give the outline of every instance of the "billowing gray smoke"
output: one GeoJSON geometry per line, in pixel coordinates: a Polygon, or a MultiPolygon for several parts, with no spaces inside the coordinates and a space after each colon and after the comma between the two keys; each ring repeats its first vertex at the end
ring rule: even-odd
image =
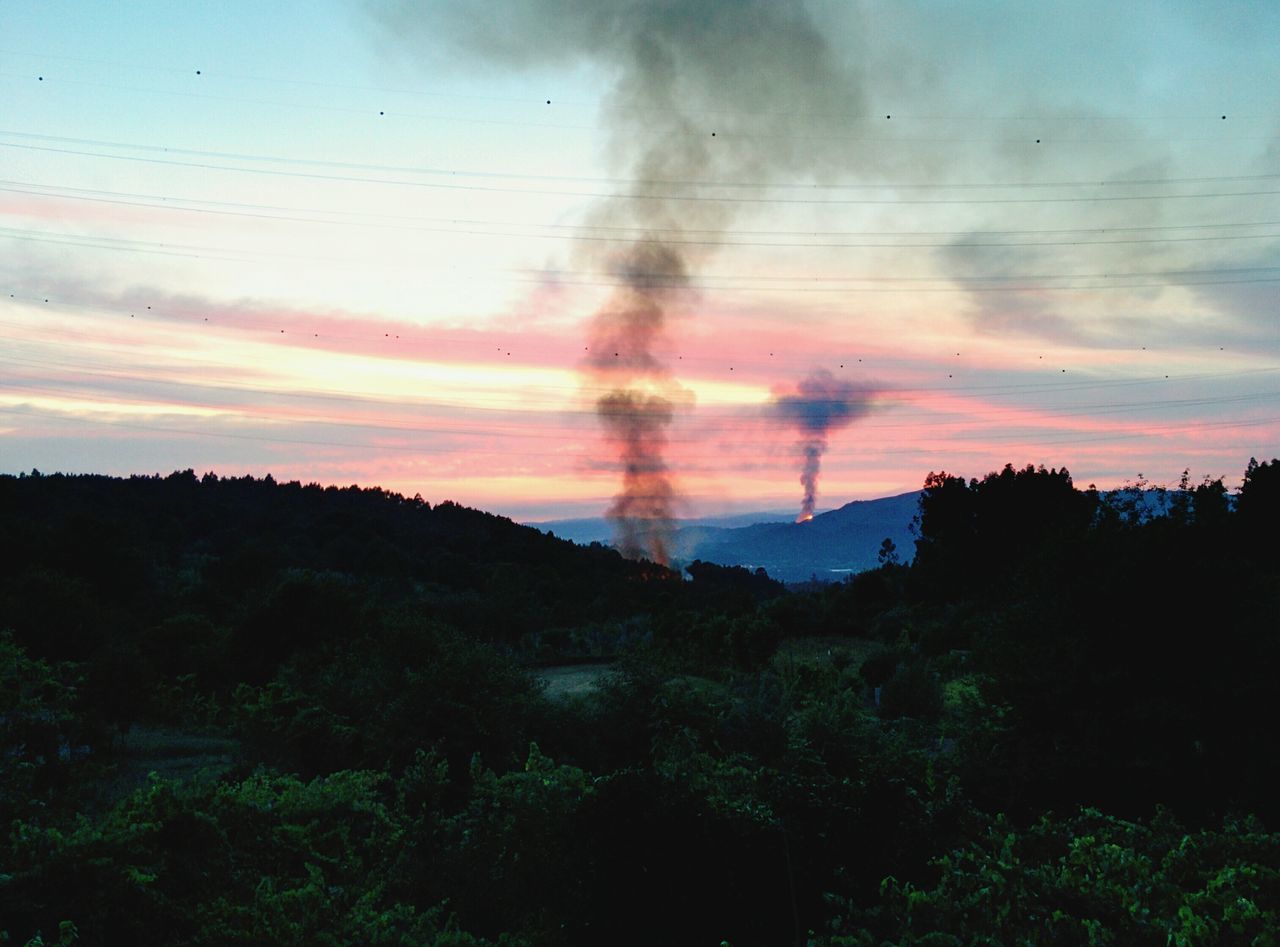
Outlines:
{"type": "Polygon", "coordinates": [[[615,544],[625,556],[666,563],[674,521],[673,510],[676,494],[665,458],[666,434],[677,401],[687,401],[686,394],[670,376],[654,352],[665,327],[665,307],[672,294],[686,287],[683,258],[658,241],[631,245],[619,263],[616,274],[622,283],[607,305],[596,314],[591,331],[589,373],[609,390],[596,400],[596,410],[611,444],[616,448],[622,471],[622,488],[606,514],[615,522],[615,544]]]}
{"type": "Polygon", "coordinates": [[[645,556],[656,562],[666,563],[672,519],[671,510],[674,494],[663,453],[666,443],[666,429],[672,418],[672,405],[668,399],[627,389],[620,389],[602,396],[597,403],[597,411],[611,441],[618,449],[623,470],[623,488],[608,511],[616,526],[616,545],[624,555],[634,558],[645,556]]]}
{"type": "Polygon", "coordinates": [[[605,391],[596,406],[610,442],[617,447],[624,482],[608,514],[616,521],[619,545],[627,555],[665,561],[677,489],[664,458],[674,405],[691,402],[690,394],[672,379],[661,354],[672,303],[691,303],[690,280],[741,206],[742,184],[764,186],[780,178],[823,174],[849,165],[847,143],[814,133],[813,123],[834,116],[857,116],[865,112],[861,99],[802,0],[521,0],[493,7],[491,16],[476,16],[474,3],[388,1],[382,17],[398,36],[450,42],[467,62],[526,68],[589,64],[602,70],[612,83],[603,108],[609,131],[608,154],[626,184],[596,207],[590,224],[634,232],[634,242],[603,254],[598,241],[578,248],[580,263],[607,270],[618,289],[598,313],[591,328],[587,386],[605,391]]]}
{"type": "Polygon", "coordinates": [[[870,411],[874,390],[837,380],[828,370],[817,370],[800,382],[795,393],[777,396],[775,406],[778,415],[795,426],[800,435],[799,447],[803,461],[800,481],[804,489],[802,507],[796,522],[811,520],[815,508],[821,459],[828,446],[830,434],[847,426],[870,411]]]}

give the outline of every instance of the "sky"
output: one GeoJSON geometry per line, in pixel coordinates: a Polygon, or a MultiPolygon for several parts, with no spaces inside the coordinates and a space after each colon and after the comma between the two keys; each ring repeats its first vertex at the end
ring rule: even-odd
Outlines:
{"type": "Polygon", "coordinates": [[[1223,477],[1234,488],[1249,458],[1280,455],[1280,4],[1238,2],[1126,3],[516,0],[502,4],[386,0],[192,3],[5,0],[0,14],[0,472],[198,473],[373,486],[531,520],[618,512],[643,518],[831,506],[918,489],[930,470],[977,477],[1008,463],[1068,467],[1078,485],[1223,477]],[[855,392],[856,404],[817,412],[841,422],[817,433],[794,409],[818,379],[822,391],[855,392]]]}

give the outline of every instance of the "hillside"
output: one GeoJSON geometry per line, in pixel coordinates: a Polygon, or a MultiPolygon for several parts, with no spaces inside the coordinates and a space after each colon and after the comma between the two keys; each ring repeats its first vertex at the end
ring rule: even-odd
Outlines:
{"type": "MultiPolygon", "coordinates": [[[[273,478],[220,478],[210,473],[199,479],[189,470],[164,476],[119,478],[87,475],[0,476],[0,512],[6,540],[3,553],[9,576],[42,558],[85,578],[101,582],[111,571],[127,577],[120,558],[144,557],[150,573],[176,568],[201,581],[224,581],[234,574],[252,584],[281,568],[325,570],[371,577],[400,578],[451,589],[482,588],[491,583],[490,573],[507,565],[554,575],[556,583],[591,585],[603,578],[635,577],[643,568],[609,551],[586,549],[494,515],[448,502],[432,504],[378,489],[277,483],[273,478]]],[[[148,580],[145,574],[130,577],[132,584],[148,580]]]]}
{"type": "Polygon", "coordinates": [[[915,558],[790,591],[752,570],[700,561],[677,573],[571,543],[481,512],[384,492],[177,473],[167,477],[0,477],[0,930],[0,942],[75,945],[380,944],[395,947],[586,947],[600,943],[765,946],[806,941],[820,947],[934,943],[944,930],[958,943],[1269,943],[1280,928],[1280,741],[1271,712],[1280,651],[1273,620],[1280,607],[1280,461],[1250,465],[1234,498],[1219,479],[1186,490],[1151,517],[1144,497],[1076,490],[1066,470],[1007,466],[978,480],[931,473],[921,493],[833,511],[810,522],[725,530],[759,555],[796,542],[835,546],[920,506],[915,558]]]}
{"type": "MultiPolygon", "coordinates": [[[[511,650],[536,650],[545,635],[600,637],[603,627],[663,605],[667,597],[698,594],[666,569],[628,561],[610,549],[582,547],[499,517],[446,502],[433,505],[374,488],[337,488],[261,479],[202,477],[185,470],[163,477],[40,476],[0,477],[0,621],[35,655],[53,660],[81,660],[102,655],[107,664],[128,664],[132,673],[153,673],[128,656],[140,649],[155,649],[170,619],[196,624],[224,652],[221,658],[266,679],[300,643],[326,641],[366,614],[413,613],[511,650]]],[[[187,655],[181,670],[214,672],[187,655]]]]}
{"type": "Polygon", "coordinates": [[[705,560],[723,565],[765,569],[771,577],[786,582],[801,582],[813,577],[831,582],[878,565],[882,541],[887,538],[893,542],[900,560],[908,561],[913,554],[912,519],[917,515],[920,496],[919,491],[881,499],[851,502],[835,510],[820,514],[807,522],[762,523],[733,529],[688,528],[678,531],[675,547],[680,558],[705,560]]]}
{"type": "MultiPolygon", "coordinates": [[[[851,502],[839,508],[819,514],[807,523],[795,523],[794,513],[773,512],[679,521],[672,545],[673,560],[682,564],[696,560],[751,569],[764,568],[771,577],[783,582],[822,581],[838,581],[853,573],[878,566],[882,540],[892,539],[900,561],[908,561],[914,553],[911,521],[918,514],[919,491],[886,498],[851,502]]],[[[612,524],[604,518],[544,522],[532,525],[579,543],[601,542],[607,544],[612,536],[612,524]]]]}
{"type": "MultiPolygon", "coordinates": [[[[585,545],[597,542],[607,545],[613,540],[614,524],[604,516],[530,522],[526,524],[534,528],[552,533],[557,537],[585,545]]],[[[685,518],[676,520],[676,530],[697,528],[730,529],[762,523],[777,523],[794,521],[795,512],[781,511],[762,511],[720,516],[685,518]]]]}

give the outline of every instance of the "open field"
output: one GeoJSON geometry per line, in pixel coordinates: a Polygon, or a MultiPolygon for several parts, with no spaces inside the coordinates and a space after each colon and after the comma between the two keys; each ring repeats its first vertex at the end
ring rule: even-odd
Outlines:
{"type": "Polygon", "coordinates": [[[195,778],[216,780],[226,773],[239,757],[240,745],[237,740],[167,726],[139,725],[133,727],[117,745],[115,752],[118,769],[108,794],[113,798],[119,798],[145,784],[153,773],[162,779],[183,781],[195,778]]]}
{"type": "Polygon", "coordinates": [[[547,684],[546,694],[549,698],[560,700],[586,696],[593,692],[609,674],[613,672],[615,665],[611,663],[583,664],[555,665],[538,669],[536,676],[547,684]]]}

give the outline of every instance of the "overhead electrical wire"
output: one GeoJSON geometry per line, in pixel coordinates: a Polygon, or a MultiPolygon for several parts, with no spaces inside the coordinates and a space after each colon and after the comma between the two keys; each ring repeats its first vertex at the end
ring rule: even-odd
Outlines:
{"type": "MultiPolygon", "coordinates": [[[[1016,394],[1023,397],[1031,391],[1058,394],[1140,385],[1243,379],[1280,373],[1280,367],[1229,372],[1197,373],[1152,378],[1099,380],[1090,382],[928,386],[880,384],[871,389],[872,396],[880,399],[884,410],[902,411],[914,405],[931,416],[956,413],[951,408],[940,409],[923,398],[933,394],[1016,394]]],[[[130,372],[112,372],[72,362],[9,354],[0,357],[12,364],[74,370],[80,376],[236,393],[303,400],[329,400],[381,408],[397,406],[412,412],[444,407],[466,412],[476,407],[472,404],[410,399],[344,391],[286,391],[243,384],[192,383],[184,380],[147,378],[130,372]]],[[[1280,392],[1268,390],[1209,397],[1136,401],[1108,401],[1078,405],[1044,404],[1036,405],[1037,418],[1062,419],[1162,408],[1180,408],[1252,402],[1280,397],[1280,392]]],[[[571,388],[545,384],[520,384],[520,409],[483,408],[479,410],[521,414],[542,410],[556,417],[595,416],[594,408],[567,406],[563,398],[540,405],[529,397],[529,391],[562,392],[571,396],[607,393],[612,388],[585,383],[571,388]]],[[[704,423],[707,415],[713,420],[724,417],[732,423],[723,430],[738,431],[742,422],[768,420],[768,403],[746,403],[722,412],[713,409],[699,408],[698,428],[714,430],[718,425],[704,423]]],[[[977,402],[984,415],[971,414],[955,422],[957,426],[1008,421],[1010,413],[1023,417],[1024,407],[977,402]]],[[[464,390],[492,394],[510,393],[507,389],[468,385],[464,390]]],[[[869,418],[861,426],[881,429],[887,427],[910,428],[914,425],[880,424],[869,418]]],[[[929,420],[930,427],[940,422],[929,420]]]]}
{"type": "MultiPolygon", "coordinates": [[[[1247,284],[1280,282],[1280,276],[1255,276],[1250,274],[1280,274],[1280,265],[1190,270],[1032,274],[978,274],[944,273],[934,276],[815,275],[775,276],[708,273],[680,280],[663,273],[635,274],[648,290],[681,291],[822,293],[921,293],[1062,292],[1182,286],[1247,284]],[[869,287],[860,284],[949,283],[959,282],[974,284],[1020,282],[1018,286],[939,286],[913,285],[910,289],[869,287]],[[1085,285],[1049,285],[1043,281],[1072,281],[1101,279],[1108,282],[1085,285]],[[1161,282],[1132,282],[1155,279],[1161,282]]],[[[250,263],[281,259],[305,260],[358,269],[363,266],[350,258],[258,250],[253,251],[102,236],[0,227],[0,238],[104,250],[250,263]]],[[[446,282],[466,281],[481,273],[511,282],[606,288],[632,288],[637,285],[607,272],[542,269],[499,268],[440,274],[446,282]]],[[[396,269],[395,264],[383,262],[374,267],[396,269]]]]}
{"type": "MultiPolygon", "coordinates": [[[[17,182],[0,181],[0,192],[25,194],[59,200],[74,200],[170,211],[336,226],[353,226],[413,232],[617,243],[633,243],[646,236],[642,230],[631,236],[602,236],[595,234],[522,232],[518,230],[483,230],[465,226],[437,227],[351,219],[300,215],[304,213],[329,214],[342,212],[301,210],[296,215],[260,213],[248,210],[231,210],[223,207],[252,206],[209,201],[184,202],[216,205],[211,207],[185,206],[170,198],[146,195],[150,200],[127,199],[144,196],[108,192],[78,193],[76,188],[55,188],[39,185],[12,186],[17,182]]],[[[811,248],[886,249],[946,248],[955,251],[986,248],[1080,247],[1280,239],[1280,232],[1242,234],[1203,234],[1195,236],[1076,240],[908,242],[754,241],[714,239],[696,240],[661,237],[663,245],[725,247],[811,248]]],[[[1280,226],[1280,221],[1270,222],[1190,225],[1201,229],[1280,226]]],[[[544,225],[508,223],[494,225],[531,230],[544,225]]],[[[1126,228],[1115,228],[1110,230],[1065,231],[1073,233],[1120,233],[1126,228]]],[[[1159,229],[1168,230],[1189,229],[1170,225],[1159,229]]],[[[394,215],[396,219],[413,220],[408,215],[394,215]]],[[[1029,231],[1028,233],[1058,233],[1062,231],[1029,231]]]]}
{"type": "MultiPolygon", "coordinates": [[[[1140,432],[1117,432],[1070,438],[1044,439],[1022,435],[1009,438],[949,438],[947,446],[904,449],[883,448],[873,452],[884,454],[930,455],[956,451],[955,445],[972,441],[983,444],[1020,442],[1027,445],[1047,446],[1147,439],[1182,431],[1201,431],[1205,429],[1234,429],[1280,424],[1280,416],[1262,419],[1186,422],[1148,428],[1140,432]]],[[[422,454],[446,453],[450,449],[418,445],[338,441],[208,430],[195,430],[126,422],[113,419],[74,416],[43,409],[41,416],[76,423],[128,428],[155,433],[167,433],[203,437],[229,438],[287,445],[324,446],[382,451],[388,450],[422,454]]],[[[521,450],[515,459],[524,459],[536,457],[563,459],[567,451],[535,452],[521,450]]],[[[468,455],[478,454],[513,457],[509,449],[468,448],[468,455]]],[[[29,417],[29,411],[0,407],[0,413],[29,417]]],[[[723,451],[716,451],[715,456],[723,456],[723,451]]]]}
{"type": "MultiPolygon", "coordinates": [[[[463,410],[501,411],[520,414],[528,409],[543,410],[564,417],[575,415],[595,416],[595,408],[566,406],[562,400],[547,402],[544,409],[528,399],[528,390],[569,391],[579,394],[604,393],[613,389],[585,384],[571,389],[547,385],[522,385],[521,409],[483,407],[463,402],[442,402],[437,398],[420,400],[382,395],[364,395],[347,390],[288,390],[244,384],[193,383],[183,379],[147,377],[123,371],[108,371],[66,361],[10,354],[0,355],[0,359],[16,365],[75,370],[78,376],[187,388],[302,400],[334,400],[350,404],[401,408],[413,411],[442,407],[463,410]]],[[[1166,397],[1152,401],[1108,401],[1075,406],[1063,416],[1079,416],[1153,408],[1196,407],[1280,398],[1280,391],[1269,390],[1209,397],[1172,399],[1166,397]]],[[[869,391],[898,412],[926,394],[960,394],[989,391],[993,387],[1025,390],[1029,385],[921,387],[910,385],[880,384],[869,391]]],[[[1178,382],[1233,378],[1239,379],[1280,372],[1280,368],[1239,372],[1178,375],[1171,380],[1178,382]]],[[[736,423],[768,407],[766,403],[744,403],[725,414],[736,423]]],[[[1044,417],[1066,410],[1066,405],[1040,404],[1035,409],[1044,417]]],[[[1079,385],[1069,387],[1058,384],[1041,388],[1045,392],[1060,393],[1079,390],[1079,385]]],[[[921,400],[920,405],[931,414],[951,412],[921,400]]],[[[1123,384],[1158,382],[1162,379],[1122,379],[1123,384]]],[[[1090,384],[1086,388],[1103,388],[1116,385],[1115,381],[1090,384]]],[[[1003,406],[987,403],[982,409],[989,414],[1003,406]]],[[[500,393],[502,389],[482,388],[489,393],[500,393]]],[[[717,415],[704,408],[699,413],[717,415]]],[[[1015,413],[1027,410],[1015,406],[1015,413]]],[[[961,423],[973,423],[970,417],[961,423]]]]}
{"type": "MultiPolygon", "coordinates": [[[[629,241],[645,237],[678,243],[675,237],[697,234],[718,234],[726,236],[811,237],[827,236],[862,237],[972,236],[974,230],[900,230],[888,231],[862,230],[786,230],[670,228],[508,221],[477,218],[442,217],[402,214],[384,214],[328,208],[302,208],[294,206],[254,204],[93,189],[0,180],[0,190],[59,198],[129,198],[153,202],[130,205],[185,210],[201,210],[195,206],[179,207],[176,203],[235,209],[227,213],[244,212],[243,216],[276,219],[270,214],[248,213],[257,211],[353,217],[352,223],[391,221],[421,222],[563,231],[575,240],[597,233],[620,234],[617,239],[629,241]]],[[[1280,220],[1177,223],[1153,225],[1066,228],[998,229],[982,228],[985,236],[1029,236],[1079,234],[1088,235],[1238,229],[1280,226],[1280,220]]],[[[282,216],[278,219],[302,222],[325,222],[315,218],[282,216]]],[[[721,240],[698,241],[699,244],[723,245],[721,240]]],[[[808,245],[808,244],[770,244],[766,246],[808,245]]],[[[529,236],[523,233],[498,235],[529,236]]]]}
{"type": "MultiPolygon", "coordinates": [[[[199,411],[231,420],[244,419],[293,424],[312,424],[449,436],[564,441],[566,427],[552,431],[531,429],[527,422],[515,427],[480,425],[462,416],[455,419],[467,427],[441,427],[438,423],[446,418],[419,417],[411,413],[422,409],[421,405],[406,407],[406,414],[396,418],[374,415],[349,418],[290,413],[266,417],[245,413],[248,405],[191,400],[145,401],[145,392],[124,392],[85,384],[73,390],[16,377],[0,384],[0,395],[9,392],[37,393],[74,400],[106,392],[108,397],[133,398],[116,404],[154,408],[154,413],[199,411]]],[[[893,430],[917,430],[924,424],[931,431],[968,430],[1010,425],[1027,429],[1070,428],[1070,421],[1084,421],[1099,415],[1117,415],[1159,408],[1183,408],[1255,403],[1261,398],[1276,398],[1280,391],[1196,399],[1108,404],[1074,412],[1050,406],[1028,417],[1018,413],[1023,408],[1003,412],[992,410],[966,417],[940,420],[932,416],[912,422],[877,423],[875,417],[862,420],[858,429],[872,435],[893,430]]],[[[773,414],[765,405],[755,415],[741,415],[723,424],[696,422],[696,438],[668,437],[668,444],[705,445],[708,434],[733,435],[740,447],[750,445],[757,434],[773,438],[793,433],[793,422],[773,414]]],[[[116,373],[105,377],[171,388],[187,387],[248,395],[279,397],[282,393],[266,389],[155,381],[116,373]]],[[[584,426],[572,429],[575,434],[598,438],[594,411],[550,411],[546,413],[563,423],[568,417],[581,421],[584,426]]],[[[1009,432],[1008,437],[1017,441],[1031,435],[1009,432]]],[[[98,409],[109,414],[114,408],[103,402],[98,409]]],[[[1199,424],[1197,419],[1182,419],[1177,424],[1199,424]]],[[[260,402],[253,405],[259,412],[268,406],[260,402]]],[[[924,410],[923,415],[951,413],[924,410]]],[[[297,401],[313,400],[306,396],[297,396],[297,401]]]]}
{"type": "Polygon", "coordinates": [[[1061,189],[1247,182],[1280,179],[1280,172],[1225,175],[1047,181],[975,182],[913,182],[891,181],[811,182],[791,183],[772,181],[757,182],[604,177],[469,169],[465,168],[381,164],[184,148],[172,146],[42,134],[0,129],[0,136],[57,143],[235,161],[420,175],[434,177],[518,180],[541,182],[570,182],[595,185],[773,190],[896,190],[900,189],[955,190],[1061,189]]]}
{"type": "Polygon", "coordinates": [[[276,168],[244,167],[231,164],[181,160],[10,142],[0,142],[0,148],[198,169],[332,181],[462,192],[564,197],[617,201],[659,201],[767,205],[842,206],[1062,204],[1208,199],[1280,195],[1280,189],[1263,189],[1185,193],[1051,197],[963,198],[828,198],[754,197],[561,190],[537,188],[517,188],[417,180],[334,174],[276,168]]]}
{"type": "MultiPolygon", "coordinates": [[[[66,149],[0,141],[0,147],[192,168],[395,186],[431,187],[456,191],[483,192],[518,195],[578,197],[614,201],[688,201],[772,205],[885,205],[1092,204],[1103,201],[1151,201],[1263,197],[1280,194],[1280,190],[1223,190],[1191,193],[1078,195],[1043,197],[1030,196],[968,199],[918,199],[866,200],[849,198],[799,199],[794,197],[725,195],[700,193],[666,193],[590,192],[443,182],[319,174],[289,169],[326,168],[483,181],[548,182],[655,189],[676,189],[738,192],[758,189],[765,195],[791,191],[818,192],[828,196],[842,190],[1035,191],[1050,189],[1102,189],[1109,192],[1126,187],[1160,187],[1179,188],[1267,181],[1280,178],[1280,173],[1090,181],[1029,181],[1002,183],[807,183],[770,185],[765,183],[663,180],[510,173],[492,171],[319,161],[310,159],[197,150],[1,131],[7,137],[86,145],[109,149],[119,149],[217,159],[226,162],[255,162],[273,167],[244,167],[66,149]]],[[[1180,286],[1275,283],[1280,279],[1257,274],[1280,273],[1280,266],[1156,270],[1112,273],[1078,273],[912,276],[769,276],[746,274],[700,274],[693,288],[720,291],[843,292],[964,292],[1085,291],[1180,286]],[[993,283],[1114,280],[1095,286],[1017,285],[945,287],[920,286],[909,289],[871,289],[846,283],[920,283],[953,282],[993,283]],[[1142,283],[1131,281],[1158,278],[1169,282],[1142,283]]],[[[479,229],[459,230],[456,219],[440,218],[454,226],[435,228],[421,226],[424,220],[408,215],[368,215],[334,211],[311,211],[265,205],[243,205],[213,201],[186,201],[206,206],[173,206],[174,198],[32,184],[25,182],[0,182],[0,191],[57,199],[91,201],[143,208],[226,215],[313,224],[376,227],[492,237],[572,239],[585,241],[634,242],[635,236],[612,236],[626,232],[644,237],[644,229],[565,224],[467,223],[473,226],[507,226],[524,230],[554,230],[550,233],[505,233],[479,229]],[[290,213],[323,214],[327,217],[298,217],[290,213]],[[404,220],[412,226],[397,226],[385,220],[404,220]]],[[[671,231],[677,238],[662,241],[677,245],[892,249],[934,247],[956,250],[984,247],[1075,247],[1126,244],[1185,243],[1236,240],[1280,240],[1280,233],[1239,233],[1242,229],[1280,226],[1280,222],[1247,223],[1236,221],[1220,224],[1199,222],[1182,226],[1171,225],[1043,230],[980,231],[985,239],[993,234],[1032,235],[1151,233],[1196,233],[1201,235],[1120,239],[1013,242],[915,243],[858,243],[812,242],[814,235],[867,236],[881,234],[855,231],[817,232],[796,231],[794,235],[810,238],[810,242],[758,242],[717,239],[696,240],[688,238],[699,233],[717,233],[729,237],[759,235],[774,237],[788,234],[784,231],[671,231]]],[[[355,427],[374,431],[413,434],[560,439],[561,434],[543,434],[523,426],[515,429],[470,426],[465,430],[425,427],[412,419],[367,418],[362,421],[303,415],[263,418],[245,414],[236,406],[213,406],[194,403],[178,403],[173,406],[183,410],[226,411],[228,419],[241,423],[258,423],[355,427]]],[[[0,230],[0,235],[12,239],[143,253],[163,253],[208,259],[207,254],[224,253],[227,261],[250,262],[269,257],[347,262],[314,256],[234,250],[80,234],[63,235],[52,231],[0,230]]],[[[1077,412],[1059,415],[1041,413],[1024,421],[1027,427],[1044,421],[1084,419],[1097,415],[1243,404],[1276,397],[1280,392],[1267,392],[1140,402],[1116,402],[1083,406],[1077,412]]],[[[282,444],[300,444],[378,450],[398,450],[416,453],[448,453],[450,446],[437,450],[418,445],[354,444],[336,441],[284,438],[246,433],[175,429],[102,418],[71,418],[45,410],[42,416],[165,433],[236,438],[282,444]]],[[[962,384],[885,390],[884,394],[904,399],[897,407],[929,392],[1004,394],[1033,391],[1063,393],[1124,385],[1160,384],[1159,378],[1119,379],[1093,383],[1058,383],[1055,375],[1053,382],[1018,385],[967,386],[962,384]]],[[[1088,435],[1057,441],[1036,439],[1023,433],[1010,433],[1007,439],[1026,444],[1083,444],[1098,440],[1150,438],[1181,430],[1232,429],[1280,423],[1280,418],[1192,420],[1149,427],[1141,432],[1125,431],[1088,435]]],[[[201,390],[213,389],[249,396],[338,399],[363,404],[368,401],[344,392],[312,393],[279,392],[247,385],[204,385],[162,380],[124,373],[80,371],[91,377],[107,377],[134,384],[179,385],[201,390]]],[[[503,269],[494,271],[517,282],[537,282],[550,275],[563,285],[598,286],[604,287],[626,285],[618,282],[573,281],[607,279],[614,274],[572,270],[527,270],[503,269]],[[534,274],[535,280],[518,279],[520,274],[534,274]]],[[[307,108],[373,115],[373,110],[365,107],[276,102],[193,91],[134,89],[141,92],[178,95],[292,108],[307,108]]],[[[830,140],[873,141],[889,143],[934,142],[1029,142],[1025,137],[1007,139],[765,135],[739,137],[780,138],[802,141],[820,137],[830,140]]],[[[929,422],[930,428],[946,432],[954,428],[988,427],[998,424],[1024,424],[998,406],[984,417],[929,422]]],[[[1244,138],[1231,135],[1199,138],[1165,138],[1157,136],[1134,138],[1075,138],[1045,139],[1057,145],[1120,141],[1201,141],[1208,142],[1270,140],[1266,136],[1244,138]]],[[[8,382],[0,381],[0,391],[53,391],[69,398],[111,389],[106,385],[95,388],[90,380],[74,393],[11,376],[8,382]]],[[[968,120],[996,122],[1032,121],[1050,123],[1131,120],[1137,116],[1063,118],[1036,116],[976,116],[968,120]]],[[[548,122],[509,121],[462,115],[412,117],[506,125],[597,130],[595,125],[559,125],[548,122]]],[[[1280,370],[1276,368],[1227,373],[1175,376],[1175,381],[1247,376],[1280,370]]],[[[231,78],[341,88],[338,84],[222,74],[231,78]]],[[[913,237],[925,235],[972,236],[973,230],[893,232],[887,235],[913,237]]],[[[590,385],[570,390],[554,386],[519,385],[520,392],[533,390],[590,392],[590,385]]],[[[709,424],[702,419],[699,431],[740,432],[739,426],[709,424]]],[[[930,454],[943,452],[943,446],[926,449],[881,450],[876,453],[930,454]]],[[[862,425],[878,431],[913,428],[913,424],[883,425],[870,419],[862,425]]],[[[1177,121],[1203,121],[1209,116],[1145,116],[1150,119],[1177,121]]],[[[531,453],[520,451],[519,458],[555,457],[562,460],[565,452],[531,453]]],[[[60,78],[56,81],[106,88],[121,87],[84,80],[60,78]]],[[[456,410],[510,410],[458,404],[456,410]]],[[[24,359],[5,352],[0,358],[22,365],[24,359]]],[[[378,110],[381,115],[408,117],[413,113],[378,110]]],[[[436,94],[404,90],[372,90],[376,91],[431,95],[436,94]]],[[[481,451],[477,452],[511,457],[509,451],[481,451]]],[[[27,412],[1,408],[7,414],[29,416],[27,412]]],[[[664,274],[650,274],[660,289],[664,274]]],[[[952,437],[949,443],[967,443],[970,438],[952,437]]],[[[996,436],[981,437],[983,443],[1004,440],[996,436]]],[[[706,110],[703,114],[735,114],[730,111],[706,110]]],[[[865,120],[868,116],[847,115],[849,121],[865,120]]],[[[704,443],[701,439],[672,442],[690,444],[704,443]]],[[[732,129],[724,130],[722,138],[733,138],[732,129]]],[[[413,411],[421,405],[411,402],[405,409],[413,411]]],[[[468,97],[443,93],[444,97],[464,99],[468,97]]],[[[961,116],[933,116],[940,121],[961,116]]],[[[39,364],[39,359],[26,359],[25,364],[39,364]]],[[[894,116],[903,120],[926,116],[894,116]]],[[[531,104],[522,99],[509,99],[524,105],[531,104]]],[[[564,410],[552,412],[557,417],[567,414],[564,410]]],[[[683,282],[665,288],[683,288],[683,282]]],[[[74,57],[50,57],[76,61],[74,57]]]]}
{"type": "MultiPolygon", "coordinates": [[[[405,358],[421,362],[423,352],[416,350],[401,357],[395,350],[422,346],[458,345],[489,349],[493,339],[478,339],[404,325],[402,332],[363,335],[309,332],[306,327],[291,326],[287,335],[278,324],[238,320],[230,327],[231,331],[258,333],[263,341],[279,342],[281,333],[291,345],[297,338],[310,347],[335,340],[385,346],[381,357],[405,358]]],[[[995,394],[1023,394],[1044,391],[1056,392],[1161,383],[1169,379],[1167,373],[1146,377],[1081,381],[1059,379],[1055,372],[1052,382],[982,384],[951,384],[935,386],[896,386],[897,394],[977,391],[995,394]]],[[[198,322],[194,313],[206,311],[195,305],[192,313],[176,320],[165,314],[172,306],[162,306],[160,311],[138,302],[130,311],[98,304],[69,303],[54,296],[47,297],[10,293],[8,297],[29,305],[53,305],[77,317],[89,312],[132,321],[135,313],[141,314],[145,323],[149,319],[179,329],[219,329],[221,320],[215,315],[213,323],[203,316],[198,322]]],[[[1174,376],[1177,381],[1213,381],[1269,375],[1280,371],[1280,366],[1217,372],[1201,372],[1174,376]]],[[[672,352],[673,361],[693,365],[713,363],[722,368],[733,363],[733,356],[684,358],[672,352]]],[[[895,364],[902,370],[901,360],[879,358],[858,367],[865,372],[874,372],[877,365],[895,364]]],[[[543,386],[551,390],[581,392],[593,390],[604,392],[612,388],[580,384],[570,388],[543,386]]],[[[743,365],[765,364],[766,359],[740,352],[743,365]]],[[[854,354],[831,354],[833,364],[842,358],[847,363],[863,362],[854,354]]],[[[0,322],[4,326],[22,331],[32,327],[24,323],[0,322]]],[[[580,354],[573,354],[571,367],[582,368],[580,354]]],[[[771,367],[780,363],[771,356],[767,361],[771,367]]],[[[803,359],[806,368],[812,364],[812,358],[803,359]]],[[[63,328],[61,334],[75,334],[63,328]]]]}

